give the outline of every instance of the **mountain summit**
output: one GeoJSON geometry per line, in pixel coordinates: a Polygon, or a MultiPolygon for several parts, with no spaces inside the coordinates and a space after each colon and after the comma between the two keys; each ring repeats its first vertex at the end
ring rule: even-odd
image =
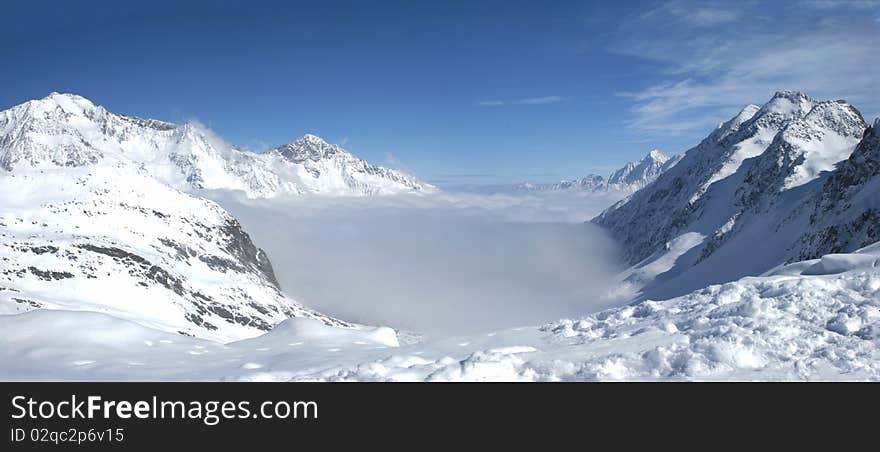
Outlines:
{"type": "Polygon", "coordinates": [[[330,144],[320,137],[312,134],[306,134],[293,142],[284,145],[273,150],[286,159],[296,163],[301,163],[308,160],[313,161],[319,161],[324,159],[331,158],[335,155],[346,152],[339,146],[330,144]]]}
{"type": "Polygon", "coordinates": [[[611,189],[626,190],[630,190],[634,191],[642,188],[647,185],[655,179],[663,172],[677,162],[677,159],[670,160],[670,158],[658,150],[654,149],[649,152],[646,156],[636,162],[630,162],[610,175],[607,180],[607,184],[611,189]]]}

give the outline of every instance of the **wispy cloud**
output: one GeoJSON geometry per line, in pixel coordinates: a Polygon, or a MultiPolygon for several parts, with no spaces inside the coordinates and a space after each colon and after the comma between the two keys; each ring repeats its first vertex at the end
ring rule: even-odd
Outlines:
{"type": "Polygon", "coordinates": [[[508,105],[537,105],[558,103],[566,100],[566,98],[561,96],[552,95],[548,96],[524,98],[511,101],[493,100],[482,101],[476,102],[475,105],[483,107],[496,107],[508,105]]]}
{"type": "Polygon", "coordinates": [[[557,103],[566,100],[562,97],[558,96],[545,96],[543,97],[538,97],[521,99],[517,103],[521,104],[532,105],[546,104],[557,103]]]}
{"type": "Polygon", "coordinates": [[[874,14],[865,14],[876,2],[854,2],[816,1],[804,3],[809,9],[790,4],[770,9],[767,4],[739,3],[710,4],[674,1],[633,17],[621,24],[611,49],[616,52],[659,63],[661,68],[653,83],[632,92],[618,93],[633,102],[631,126],[636,131],[651,133],[680,133],[702,131],[728,118],[744,105],[765,101],[778,89],[798,89],[820,98],[845,98],[869,114],[880,112],[880,90],[876,90],[880,61],[877,57],[876,43],[880,41],[880,29],[873,20],[874,14]],[[699,26],[713,22],[711,27],[699,26]]]}
{"type": "Polygon", "coordinates": [[[732,22],[738,19],[740,16],[738,11],[730,7],[730,2],[724,4],[714,3],[701,3],[697,4],[685,1],[668,1],[653,9],[652,9],[641,15],[642,20],[650,19],[656,17],[662,17],[666,20],[672,19],[687,25],[702,27],[711,26],[732,22]]]}
{"type": "Polygon", "coordinates": [[[799,3],[804,6],[816,9],[825,10],[844,8],[862,10],[880,8],[880,0],[803,0],[799,3]]]}

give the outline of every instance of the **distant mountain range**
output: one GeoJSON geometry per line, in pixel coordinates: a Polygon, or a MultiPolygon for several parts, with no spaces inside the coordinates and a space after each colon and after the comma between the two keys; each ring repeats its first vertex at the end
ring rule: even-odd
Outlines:
{"type": "Polygon", "coordinates": [[[657,150],[652,150],[644,157],[638,161],[630,162],[605,177],[593,173],[579,179],[565,180],[556,183],[548,184],[522,183],[515,186],[515,191],[532,191],[539,192],[562,191],[596,192],[613,191],[625,193],[632,193],[644,187],[655,180],[660,174],[666,171],[677,163],[682,156],[669,157],[657,150]]]}
{"type": "Polygon", "coordinates": [[[223,141],[204,128],[194,124],[179,125],[166,122],[114,114],[78,95],[53,93],[43,99],[28,101],[0,113],[0,168],[10,171],[23,165],[36,168],[77,167],[120,161],[137,165],[159,180],[178,189],[226,189],[243,191],[250,197],[271,197],[281,195],[318,194],[341,195],[372,195],[416,191],[432,191],[433,187],[399,171],[370,164],[336,145],[331,145],[315,135],[306,135],[290,143],[261,154],[244,151],[223,141]]]}

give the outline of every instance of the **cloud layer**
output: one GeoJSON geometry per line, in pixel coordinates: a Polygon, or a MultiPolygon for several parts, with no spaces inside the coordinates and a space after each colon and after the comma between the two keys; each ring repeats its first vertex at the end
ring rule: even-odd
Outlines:
{"type": "Polygon", "coordinates": [[[535,324],[567,316],[593,312],[614,302],[601,297],[616,267],[615,251],[610,241],[594,226],[582,223],[607,204],[607,198],[464,195],[401,196],[365,199],[300,198],[283,201],[249,200],[227,193],[209,193],[240,220],[257,244],[267,250],[285,292],[306,305],[341,318],[367,324],[382,324],[437,336],[535,324]]]}

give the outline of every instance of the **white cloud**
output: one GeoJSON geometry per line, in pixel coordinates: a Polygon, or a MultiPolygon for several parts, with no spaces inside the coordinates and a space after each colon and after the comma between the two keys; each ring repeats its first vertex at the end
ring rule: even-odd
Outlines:
{"type": "MultiPolygon", "coordinates": [[[[702,132],[733,115],[746,104],[766,101],[777,89],[799,89],[817,98],[845,98],[868,114],[880,113],[880,92],[877,88],[877,78],[880,68],[876,42],[880,42],[880,31],[869,15],[844,11],[838,14],[818,13],[814,9],[769,11],[765,8],[746,4],[731,17],[743,18],[710,28],[669,26],[669,20],[686,21],[676,12],[687,5],[682,2],[674,2],[674,8],[667,6],[655,9],[622,24],[613,51],[660,63],[662,69],[656,82],[634,92],[619,93],[633,101],[633,117],[629,125],[636,131],[648,133],[671,133],[702,132]]],[[[829,7],[831,2],[823,2],[822,6],[829,7]]]]}
{"type": "Polygon", "coordinates": [[[842,8],[861,10],[880,8],[880,0],[803,0],[799,3],[807,7],[822,10],[828,10],[842,8]]]}
{"type": "Polygon", "coordinates": [[[491,100],[487,101],[481,101],[476,103],[477,106],[490,107],[498,106],[502,106],[505,104],[503,101],[497,100],[491,100]]]}
{"type": "Polygon", "coordinates": [[[684,1],[669,1],[662,4],[656,8],[648,11],[641,16],[643,20],[658,16],[666,18],[664,20],[674,19],[679,22],[694,26],[706,27],[736,21],[739,17],[739,12],[730,8],[730,2],[724,3],[696,3],[684,1]]]}

